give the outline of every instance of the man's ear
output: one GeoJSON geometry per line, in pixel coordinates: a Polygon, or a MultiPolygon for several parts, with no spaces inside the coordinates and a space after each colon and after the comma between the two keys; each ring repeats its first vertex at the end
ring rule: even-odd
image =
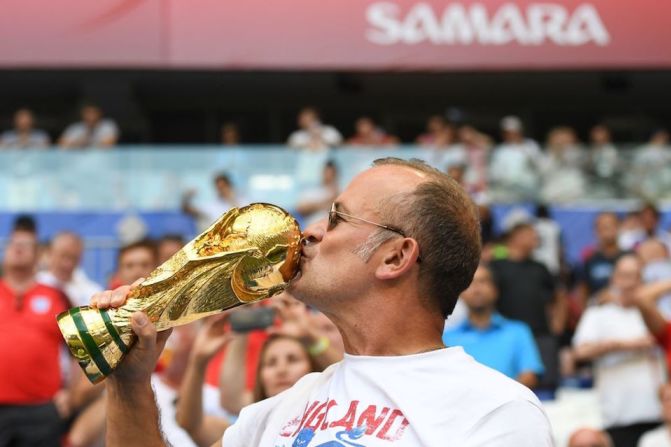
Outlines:
{"type": "Polygon", "coordinates": [[[398,278],[403,275],[409,270],[418,262],[419,254],[419,245],[415,239],[406,237],[402,239],[395,239],[380,247],[382,257],[375,273],[377,278],[381,280],[398,278]]]}

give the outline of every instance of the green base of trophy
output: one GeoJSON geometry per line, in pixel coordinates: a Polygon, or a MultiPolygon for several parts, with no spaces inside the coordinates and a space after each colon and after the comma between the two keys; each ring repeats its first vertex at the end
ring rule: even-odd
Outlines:
{"type": "Polygon", "coordinates": [[[112,319],[108,311],[92,308],[86,306],[73,308],[58,315],[57,320],[60,329],[72,354],[81,366],[89,380],[93,383],[99,383],[114,370],[134,343],[134,336],[130,335],[121,336],[118,331],[112,323],[112,319]]]}

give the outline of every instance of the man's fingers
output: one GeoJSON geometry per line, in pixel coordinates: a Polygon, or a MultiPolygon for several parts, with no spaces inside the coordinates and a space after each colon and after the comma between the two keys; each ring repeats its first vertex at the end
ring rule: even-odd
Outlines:
{"type": "Polygon", "coordinates": [[[138,348],[150,351],[154,349],[156,343],[157,337],[156,329],[153,323],[150,322],[146,314],[142,312],[135,312],[131,317],[131,322],[133,331],[138,338],[138,348]]]}
{"type": "Polygon", "coordinates": [[[110,297],[110,301],[109,305],[112,307],[118,307],[124,304],[128,295],[131,290],[132,286],[122,286],[111,292],[110,297]]]}
{"type": "Polygon", "coordinates": [[[143,277],[141,277],[131,284],[130,288],[134,288],[138,286],[143,282],[145,281],[145,278],[143,277]]]}
{"type": "Polygon", "coordinates": [[[137,284],[137,280],[132,286],[121,286],[114,290],[108,290],[96,293],[92,297],[90,301],[90,306],[95,308],[104,309],[111,307],[118,307],[124,304],[130,291],[137,284]]]}
{"type": "Polygon", "coordinates": [[[157,333],[155,326],[143,312],[135,312],[131,317],[131,321],[133,332],[138,336],[138,348],[149,351],[157,350],[158,352],[162,351],[167,340],[172,332],[172,328],[157,333]]]}
{"type": "Polygon", "coordinates": [[[97,294],[96,305],[96,307],[100,309],[104,309],[108,308],[110,304],[112,291],[108,290],[107,290],[97,294]]]}
{"type": "Polygon", "coordinates": [[[99,296],[104,292],[97,292],[93,294],[89,302],[89,306],[93,307],[94,308],[98,308],[99,296]]]}

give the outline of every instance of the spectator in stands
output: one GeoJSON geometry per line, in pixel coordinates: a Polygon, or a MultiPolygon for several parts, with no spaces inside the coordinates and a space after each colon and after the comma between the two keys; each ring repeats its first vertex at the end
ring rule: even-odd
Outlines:
{"type": "Polygon", "coordinates": [[[156,268],[158,260],[156,246],[151,240],[142,240],[123,247],[119,250],[117,258],[117,271],[115,276],[110,283],[110,288],[117,287],[121,285],[130,285],[140,278],[147,278],[152,271],[156,268]]]}
{"type": "Polygon", "coordinates": [[[443,341],[448,346],[463,346],[464,350],[478,361],[516,380],[530,388],[536,387],[538,381],[538,377],[544,370],[532,333],[528,326],[522,322],[505,318],[495,311],[495,304],[497,297],[497,291],[491,272],[487,266],[482,264],[477,268],[472,284],[459,296],[468,308],[468,319],[459,325],[444,332],[443,341]]]}
{"type": "Polygon", "coordinates": [[[578,360],[594,362],[595,385],[597,389],[604,424],[617,447],[635,447],[642,434],[658,425],[661,413],[656,391],[664,380],[665,373],[662,359],[655,347],[655,342],[648,329],[641,314],[635,305],[641,284],[641,262],[633,255],[624,255],[617,262],[607,290],[603,294],[605,303],[587,309],[578,324],[573,341],[575,356],[578,360]]]}
{"type": "Polygon", "coordinates": [[[584,195],[586,187],[583,173],[584,159],[582,150],[579,146],[575,132],[572,128],[565,126],[553,128],[548,134],[546,146],[546,152],[542,164],[542,187],[541,194],[544,200],[550,202],[570,202],[580,198],[584,195]]]}
{"type": "Polygon", "coordinates": [[[196,192],[195,190],[188,191],[183,195],[182,204],[182,211],[187,214],[191,215],[197,221],[200,231],[208,228],[211,224],[225,213],[232,208],[247,205],[246,199],[237,193],[229,176],[225,173],[220,173],[214,177],[214,185],[216,193],[216,197],[214,201],[207,203],[200,207],[196,207],[192,202],[196,192]]]}
{"type": "Polygon", "coordinates": [[[486,194],[488,182],[488,171],[487,173],[489,154],[492,144],[490,138],[473,127],[469,125],[462,125],[457,132],[458,141],[456,145],[457,152],[463,152],[466,169],[464,177],[464,184],[473,197],[482,197],[486,194]]]}
{"type": "Polygon", "coordinates": [[[321,185],[315,188],[309,189],[302,194],[296,207],[296,211],[305,218],[305,226],[313,222],[322,218],[330,209],[331,205],[339,193],[338,174],[338,168],[334,161],[330,160],[324,166],[322,173],[322,178],[321,185]]]}
{"type": "Polygon", "coordinates": [[[31,233],[37,236],[37,225],[35,219],[31,215],[25,214],[19,214],[15,219],[13,223],[12,231],[16,232],[19,231],[23,231],[31,233]]]}
{"type": "Polygon", "coordinates": [[[56,315],[68,308],[69,304],[61,291],[36,282],[35,271],[37,260],[37,237],[32,231],[16,230],[10,235],[5,251],[3,262],[3,274],[0,284],[0,446],[58,446],[64,427],[64,421],[70,414],[69,392],[61,388],[60,352],[63,340],[55,320],[56,315]]]}
{"type": "Polygon", "coordinates": [[[641,437],[637,447],[671,447],[671,384],[667,382],[659,390],[659,397],[662,408],[662,412],[664,423],[657,428],[647,432],[641,437]]]}
{"type": "Polygon", "coordinates": [[[17,110],[14,116],[14,129],[3,132],[0,136],[0,148],[5,149],[43,149],[48,147],[50,143],[50,139],[47,133],[42,130],[34,129],[34,116],[31,110],[25,108],[17,110]]]}
{"type": "Polygon", "coordinates": [[[544,264],[553,276],[558,277],[560,273],[563,259],[562,240],[561,227],[551,216],[547,205],[541,203],[536,206],[536,217],[533,223],[534,228],[538,236],[538,245],[534,251],[533,256],[536,260],[544,264]]]}
{"type": "Polygon", "coordinates": [[[616,214],[609,212],[602,212],[595,217],[593,227],[597,242],[584,259],[579,281],[576,291],[576,295],[580,309],[584,309],[587,305],[589,299],[594,296],[602,289],[608,285],[615,263],[624,253],[618,246],[619,219],[616,214]]]}
{"type": "Polygon", "coordinates": [[[565,295],[557,286],[554,278],[545,265],[533,259],[533,253],[538,245],[538,235],[532,224],[523,222],[515,225],[507,233],[505,246],[507,254],[505,258],[492,261],[490,265],[499,293],[497,309],[503,316],[526,323],[531,329],[540,352],[542,361],[545,367],[545,373],[539,385],[543,396],[552,397],[558,383],[558,363],[559,349],[558,336],[564,331],[567,315],[567,306],[565,295]]]}
{"type": "Polygon", "coordinates": [[[533,253],[538,245],[538,235],[532,224],[523,222],[515,225],[507,232],[506,239],[507,258],[492,261],[491,266],[499,293],[497,308],[504,316],[524,322],[530,326],[535,335],[547,335],[553,333],[560,333],[563,328],[562,299],[556,289],[555,281],[546,266],[532,258],[533,253]]]}
{"type": "Polygon", "coordinates": [[[620,171],[620,162],[617,148],[612,144],[610,129],[606,126],[601,124],[593,127],[590,131],[590,144],[589,153],[587,157],[586,170],[590,179],[590,183],[589,194],[597,198],[614,198],[619,196],[621,191],[619,179],[620,171]]]}
{"type": "MultiPolygon", "coordinates": [[[[636,252],[640,259],[643,265],[642,276],[644,284],[651,284],[666,280],[671,278],[671,260],[669,256],[669,251],[665,244],[657,239],[652,238],[643,242],[636,248],[636,252]]],[[[661,313],[667,320],[671,320],[671,293],[667,293],[657,299],[657,306],[661,313]]]]}
{"type": "MultiPolygon", "coordinates": [[[[196,444],[203,447],[212,445],[216,440],[220,439],[223,433],[230,424],[229,420],[219,417],[207,416],[203,414],[202,394],[205,377],[205,367],[217,352],[227,345],[231,345],[227,352],[222,371],[222,387],[235,388],[238,394],[242,393],[244,388],[244,374],[240,373],[245,369],[246,335],[233,333],[225,328],[226,318],[218,316],[205,322],[195,341],[184,381],[180,390],[180,399],[178,403],[177,416],[178,423],[187,430],[196,444]],[[237,344],[233,346],[236,338],[237,344]]],[[[262,347],[256,374],[256,384],[251,401],[255,402],[276,395],[292,386],[296,381],[306,374],[320,370],[305,344],[295,337],[276,334],[267,339],[262,347]]],[[[236,391],[226,390],[229,394],[236,391]]]]}
{"type": "Polygon", "coordinates": [[[80,267],[84,246],[83,242],[79,236],[72,232],[62,232],[53,237],[47,251],[47,261],[48,269],[38,273],[37,278],[39,282],[49,285],[64,292],[74,306],[83,306],[88,304],[93,294],[102,290],[101,286],[89,279],[80,267]]]}
{"type": "Polygon", "coordinates": [[[377,125],[371,117],[365,116],[358,118],[355,124],[355,134],[346,141],[346,144],[352,146],[362,146],[377,147],[392,146],[398,144],[399,142],[398,138],[392,135],[387,134],[384,130],[377,125]]]}
{"type": "Polygon", "coordinates": [[[453,127],[449,124],[445,118],[439,115],[434,115],[428,118],[426,128],[426,132],[418,136],[416,139],[417,144],[435,149],[446,148],[455,142],[455,132],[453,127]]]}
{"type": "Polygon", "coordinates": [[[581,428],[572,433],[567,447],[614,447],[612,441],[607,433],[601,430],[590,428],[581,428]]]}
{"type": "Polygon", "coordinates": [[[467,167],[463,164],[454,164],[448,166],[446,170],[447,174],[466,190],[468,191],[466,187],[465,180],[465,174],[467,167]]]}
{"type": "Polygon", "coordinates": [[[666,245],[669,250],[671,250],[671,235],[660,226],[661,213],[655,205],[651,203],[646,203],[639,212],[639,214],[643,228],[645,232],[646,238],[657,238],[666,245]]]}
{"type": "Polygon", "coordinates": [[[312,151],[321,151],[338,146],[342,143],[342,135],[332,126],[323,124],[316,109],[312,107],[306,107],[299,112],[297,121],[299,129],[295,131],[290,135],[287,143],[291,148],[312,151]]]}
{"type": "Polygon", "coordinates": [[[620,225],[620,230],[618,236],[618,245],[621,250],[629,251],[634,250],[637,245],[648,237],[642,221],[642,219],[639,211],[631,211],[626,214],[620,225]]]}
{"type": "Polygon", "coordinates": [[[241,140],[240,136],[240,132],[237,124],[233,122],[225,122],[221,127],[221,144],[228,146],[236,146],[240,145],[241,140]]]}
{"type": "Polygon", "coordinates": [[[669,150],[669,132],[665,129],[658,129],[653,132],[647,145],[640,147],[635,150],[627,182],[632,193],[646,200],[656,200],[667,197],[668,199],[671,188],[671,150],[669,150]]]}
{"type": "Polygon", "coordinates": [[[525,138],[521,120],[515,116],[506,116],[501,121],[501,128],[504,142],[495,149],[490,162],[489,175],[490,182],[496,186],[497,199],[512,200],[532,199],[536,197],[539,184],[539,173],[542,163],[542,156],[539,145],[533,140],[525,138]]]}
{"type": "Polygon", "coordinates": [[[67,127],[59,141],[59,146],[64,149],[101,148],[109,148],[116,145],[119,137],[119,130],[116,123],[112,120],[104,117],[102,109],[98,106],[94,104],[86,104],[80,109],[81,121],[74,123],[67,127]]]}
{"type": "Polygon", "coordinates": [[[182,248],[186,243],[184,239],[181,235],[177,234],[166,234],[158,240],[157,246],[158,266],[165,262],[182,248]]]}

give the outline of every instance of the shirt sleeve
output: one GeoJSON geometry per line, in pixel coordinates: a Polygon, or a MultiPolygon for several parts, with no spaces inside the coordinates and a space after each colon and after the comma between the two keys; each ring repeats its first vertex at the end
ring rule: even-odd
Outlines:
{"type": "Polygon", "coordinates": [[[539,351],[530,329],[526,324],[520,322],[518,328],[517,341],[518,345],[516,351],[518,354],[516,360],[518,365],[516,365],[518,373],[529,372],[533,372],[537,374],[543,374],[545,369],[541,359],[539,351]]]}
{"type": "Polygon", "coordinates": [[[515,400],[502,405],[491,412],[478,422],[468,433],[465,441],[462,445],[466,447],[554,447],[550,424],[543,410],[534,404],[525,400],[515,400]]]}

